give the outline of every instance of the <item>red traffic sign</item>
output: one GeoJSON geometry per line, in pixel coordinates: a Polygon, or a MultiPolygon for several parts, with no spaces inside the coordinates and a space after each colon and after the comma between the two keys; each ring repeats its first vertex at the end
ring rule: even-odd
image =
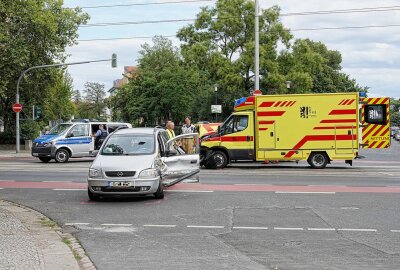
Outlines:
{"type": "Polygon", "coordinates": [[[22,105],[17,103],[12,105],[14,106],[12,108],[15,113],[20,113],[18,112],[22,111],[22,105]]]}

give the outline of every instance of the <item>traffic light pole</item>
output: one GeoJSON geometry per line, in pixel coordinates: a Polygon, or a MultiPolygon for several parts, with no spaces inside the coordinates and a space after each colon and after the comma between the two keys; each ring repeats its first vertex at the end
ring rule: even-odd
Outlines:
{"type": "MultiPolygon", "coordinates": [[[[19,100],[20,98],[19,93],[20,83],[24,75],[28,72],[32,70],[43,68],[56,67],[66,66],[73,65],[85,64],[99,62],[113,61],[113,68],[114,66],[114,60],[116,63],[116,56],[114,53],[111,59],[105,59],[88,61],[76,62],[68,63],[54,64],[44,65],[34,66],[27,69],[23,71],[19,77],[17,82],[16,97],[16,103],[19,104],[19,100]]],[[[20,153],[20,116],[18,111],[16,114],[16,153],[20,153]]]]}

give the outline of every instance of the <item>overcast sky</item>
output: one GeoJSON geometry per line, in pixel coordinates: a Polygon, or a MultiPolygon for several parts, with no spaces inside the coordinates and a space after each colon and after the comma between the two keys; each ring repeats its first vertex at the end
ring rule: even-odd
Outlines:
{"type": "MultiPolygon", "coordinates": [[[[325,43],[329,49],[341,51],[343,61],[342,66],[344,71],[357,81],[362,86],[370,86],[370,96],[387,96],[399,98],[400,92],[397,87],[400,83],[400,27],[367,28],[313,31],[309,30],[295,31],[299,29],[381,25],[400,25],[400,0],[339,0],[324,1],[318,0],[259,0],[261,8],[267,8],[273,5],[280,5],[282,14],[290,13],[384,7],[398,6],[398,10],[340,14],[332,14],[301,16],[283,16],[282,21],[286,27],[292,29],[295,38],[307,38],[325,43]]],[[[124,66],[135,65],[140,45],[146,42],[151,42],[151,39],[142,38],[138,39],[82,42],[66,50],[70,55],[68,62],[109,58],[114,51],[118,56],[118,68],[113,69],[109,63],[101,63],[68,67],[73,79],[75,88],[82,90],[84,82],[89,81],[104,83],[108,90],[112,85],[113,80],[121,78],[124,66]]],[[[206,2],[171,4],[89,9],[83,9],[91,15],[90,23],[182,19],[194,19],[201,6],[214,5],[215,1],[206,2]]],[[[147,37],[157,35],[171,36],[176,34],[177,30],[190,22],[178,23],[168,23],[131,25],[98,27],[80,27],[79,32],[79,40],[103,38],[132,37],[147,37]]],[[[64,0],[65,7],[110,5],[140,3],[168,2],[172,0],[64,0]]],[[[175,38],[171,38],[178,47],[179,41],[175,38]]]]}

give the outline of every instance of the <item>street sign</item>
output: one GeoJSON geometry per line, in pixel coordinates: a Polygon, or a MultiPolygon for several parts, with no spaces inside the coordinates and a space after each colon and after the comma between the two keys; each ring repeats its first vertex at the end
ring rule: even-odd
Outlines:
{"type": "Polygon", "coordinates": [[[222,105],[211,105],[211,113],[222,113],[222,105]]]}
{"type": "Polygon", "coordinates": [[[18,112],[22,111],[22,105],[17,103],[15,104],[13,104],[12,110],[16,113],[20,113],[18,112]]]}

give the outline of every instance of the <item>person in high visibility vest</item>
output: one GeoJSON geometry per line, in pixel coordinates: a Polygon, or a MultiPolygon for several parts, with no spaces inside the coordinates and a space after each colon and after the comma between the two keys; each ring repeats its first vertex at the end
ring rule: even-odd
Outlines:
{"type": "Polygon", "coordinates": [[[174,128],[174,122],[170,121],[168,121],[166,125],[166,130],[169,137],[169,139],[171,139],[175,137],[174,128]]]}

